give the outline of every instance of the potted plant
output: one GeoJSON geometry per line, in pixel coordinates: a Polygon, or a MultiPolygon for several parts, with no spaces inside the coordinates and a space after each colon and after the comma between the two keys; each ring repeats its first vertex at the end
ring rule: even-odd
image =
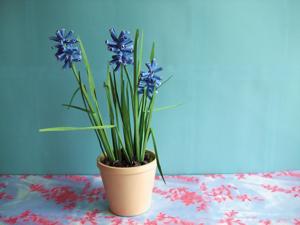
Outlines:
{"type": "Polygon", "coordinates": [[[109,117],[109,124],[104,123],[100,105],[98,101],[95,82],[82,41],[74,36],[74,32],[63,29],[57,30],[56,35],[49,38],[56,42],[56,58],[64,63],[63,68],[70,68],[73,73],[77,86],[68,104],[62,104],[66,108],[79,110],[86,113],[91,125],[86,127],[57,127],[40,129],[40,132],[65,131],[88,130],[94,130],[102,153],[97,159],[97,165],[100,171],[111,210],[114,214],[125,216],[131,216],[140,214],[146,211],[150,206],[156,166],[164,180],[158,156],[154,132],[151,126],[152,112],[172,108],[177,105],[158,108],[153,108],[158,90],[163,84],[162,79],[156,74],[163,69],[157,66],[155,55],[155,46],[153,42],[149,61],[146,65],[147,70],[142,72],[142,56],[143,34],[136,30],[134,41],[130,37],[129,31],[121,31],[119,35],[112,27],[109,31],[112,39],[105,42],[109,51],[113,53],[111,61],[107,64],[107,71],[104,83],[109,117]],[[84,79],[75,64],[82,60],[86,71],[88,85],[84,85],[84,79]],[[82,106],[74,105],[73,100],[78,94],[81,98],[82,106]],[[150,139],[153,141],[154,152],[147,149],[147,145],[150,139]]]}

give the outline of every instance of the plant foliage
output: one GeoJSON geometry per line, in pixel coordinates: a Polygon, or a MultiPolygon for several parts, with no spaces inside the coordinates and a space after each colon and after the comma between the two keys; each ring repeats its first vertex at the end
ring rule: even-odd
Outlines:
{"type": "Polygon", "coordinates": [[[125,161],[132,165],[136,162],[144,162],[148,143],[150,138],[152,140],[157,160],[158,168],[163,179],[163,174],[158,156],[157,147],[156,142],[151,124],[153,112],[177,107],[179,105],[174,105],[157,108],[154,108],[156,96],[160,87],[163,83],[157,73],[163,69],[157,66],[155,55],[155,44],[153,43],[149,60],[146,64],[148,71],[141,71],[142,63],[143,34],[137,29],[134,40],[131,40],[128,31],[121,31],[118,36],[114,29],[110,29],[111,41],[105,41],[109,51],[113,52],[112,59],[108,65],[104,85],[106,96],[109,119],[108,125],[104,122],[103,117],[97,97],[96,85],[94,79],[84,46],[81,40],[73,37],[74,31],[66,33],[64,29],[59,29],[54,37],[49,38],[56,42],[55,48],[57,49],[56,56],[58,60],[64,62],[63,68],[67,67],[71,68],[76,82],[78,86],[74,92],[69,103],[62,105],[70,109],[75,109],[86,113],[92,126],[84,127],[57,127],[40,129],[40,132],[87,130],[94,130],[100,146],[102,153],[112,163],[120,161],[125,161]],[[75,63],[83,61],[87,78],[87,85],[83,82],[80,71],[77,68],[75,63]],[[78,94],[81,96],[82,106],[73,105],[73,100],[78,94]],[[128,71],[133,71],[132,75],[128,71]],[[114,64],[114,68],[110,66],[114,64]],[[133,66],[132,70],[129,66],[133,66]]]}

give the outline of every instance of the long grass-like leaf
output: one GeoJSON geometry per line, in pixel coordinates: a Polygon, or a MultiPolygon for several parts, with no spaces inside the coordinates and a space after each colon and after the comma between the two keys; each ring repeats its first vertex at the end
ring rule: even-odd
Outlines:
{"type": "Polygon", "coordinates": [[[135,92],[137,88],[138,76],[138,70],[137,72],[138,68],[138,46],[139,34],[139,30],[137,29],[135,34],[134,45],[134,85],[133,83],[134,88],[134,92],[135,92]]]}
{"type": "Polygon", "coordinates": [[[117,96],[115,92],[116,92],[116,88],[115,88],[111,73],[109,71],[109,81],[111,94],[113,101],[115,115],[117,128],[119,128],[119,106],[118,108],[119,104],[116,102],[118,101],[117,96]]]}
{"type": "MultiPolygon", "coordinates": [[[[76,79],[80,88],[84,104],[86,104],[87,107],[86,108],[90,111],[94,112],[94,108],[92,104],[88,94],[85,86],[82,82],[81,79],[79,71],[78,73],[74,64],[72,64],[72,69],[76,79]]],[[[99,141],[101,149],[106,152],[110,160],[114,161],[115,159],[114,154],[113,154],[108,140],[106,134],[102,129],[98,129],[97,131],[96,129],[97,135],[98,138],[99,136],[99,141]],[[102,145],[103,143],[103,147],[102,145]]],[[[102,121],[101,117],[97,117],[100,116],[95,114],[95,113],[92,114],[88,114],[92,116],[90,117],[89,117],[92,124],[92,125],[101,126],[103,125],[103,121],[102,121]]]]}
{"type": "Polygon", "coordinates": [[[116,102],[120,110],[121,110],[120,98],[119,97],[117,85],[115,74],[115,72],[113,72],[113,80],[112,84],[113,83],[111,87],[113,88],[111,89],[115,92],[114,93],[116,99],[116,102]]]}
{"type": "MultiPolygon", "coordinates": [[[[111,124],[115,124],[115,120],[114,116],[113,105],[111,97],[111,88],[110,83],[109,66],[107,69],[107,76],[106,81],[104,84],[105,89],[107,98],[108,111],[109,111],[110,122],[111,124]]],[[[113,145],[113,149],[114,153],[118,160],[119,158],[120,160],[119,149],[115,132],[115,129],[111,129],[111,137],[113,145]]]]}
{"type": "Polygon", "coordinates": [[[128,162],[132,162],[131,159],[133,158],[130,158],[127,151],[126,150],[124,145],[123,145],[121,136],[119,131],[116,127],[115,130],[116,128],[116,133],[119,140],[120,146],[121,144],[121,149],[123,152],[128,162]]]}
{"type": "Polygon", "coordinates": [[[144,121],[145,125],[144,132],[145,132],[144,136],[143,147],[141,150],[142,159],[144,156],[146,151],[146,147],[148,140],[150,132],[150,127],[152,116],[153,109],[156,95],[156,90],[154,87],[153,95],[150,101],[148,108],[148,113],[146,114],[145,123],[144,121]]]}
{"type": "MultiPolygon", "coordinates": [[[[80,90],[81,96],[84,106],[85,109],[88,110],[88,107],[87,102],[84,96],[84,93],[82,89],[81,77],[80,76],[80,71],[77,71],[77,70],[74,64],[72,62],[72,70],[78,84],[80,90]]],[[[104,156],[107,157],[108,153],[104,150],[98,130],[94,130],[99,143],[100,148],[104,156]]],[[[89,113],[87,113],[89,119],[92,126],[95,126],[95,123],[93,118],[91,114],[89,113]]]]}
{"type": "Polygon", "coordinates": [[[153,42],[150,56],[150,62],[152,62],[152,61],[155,57],[155,42],[153,42]]]}
{"type": "MultiPolygon", "coordinates": [[[[146,111],[145,109],[147,105],[147,100],[148,98],[146,93],[146,89],[144,89],[144,92],[141,98],[140,110],[139,115],[140,113],[139,125],[139,129],[140,143],[141,149],[143,152],[144,144],[144,138],[146,126],[145,119],[147,118],[146,115],[146,111]]],[[[147,144],[146,142],[145,144],[147,144]]]]}
{"type": "MultiPolygon", "coordinates": [[[[137,79],[137,83],[139,79],[140,78],[141,68],[142,61],[143,49],[143,40],[144,36],[142,31],[141,34],[141,35],[139,43],[140,43],[139,46],[139,51],[138,64],[137,79]]],[[[135,84],[137,85],[139,84],[135,84]]]]}
{"type": "Polygon", "coordinates": [[[139,64],[138,60],[138,45],[139,35],[139,31],[137,28],[134,42],[134,80],[133,89],[134,87],[133,100],[132,98],[133,104],[132,103],[133,109],[134,129],[134,146],[136,159],[139,161],[142,161],[142,159],[140,155],[140,140],[138,126],[138,114],[139,106],[137,89],[138,85],[139,69],[140,65],[139,67],[140,62],[139,64]]]}
{"type": "Polygon", "coordinates": [[[158,88],[159,89],[173,77],[173,75],[169,76],[166,80],[164,80],[158,88]]]}
{"type": "Polygon", "coordinates": [[[92,97],[94,105],[95,105],[97,110],[96,111],[98,115],[100,124],[103,124],[103,122],[101,114],[99,110],[99,108],[96,94],[95,89],[95,84],[94,80],[88,60],[85,49],[81,40],[79,38],[78,40],[82,54],[82,58],[86,69],[88,80],[89,85],[90,93],[92,97]]]}
{"type": "Polygon", "coordinates": [[[131,139],[131,127],[129,117],[129,108],[126,101],[126,93],[124,77],[123,72],[123,66],[121,66],[121,77],[120,75],[121,83],[121,116],[123,124],[123,131],[126,148],[130,157],[133,157],[133,153],[132,151],[133,147],[131,139]]]}
{"type": "Polygon", "coordinates": [[[153,145],[155,152],[157,164],[158,169],[161,176],[165,184],[166,184],[163,173],[160,163],[157,149],[157,146],[154,134],[152,129],[150,127],[150,132],[152,139],[153,145]]]}
{"type": "Polygon", "coordinates": [[[66,104],[61,104],[64,106],[68,108],[72,108],[77,109],[81,111],[89,113],[94,113],[84,108],[78,106],[66,104]]]}
{"type": "MultiPolygon", "coordinates": [[[[80,87],[78,87],[73,93],[71,97],[68,105],[72,105],[72,103],[76,95],[80,90],[80,87]]],[[[69,106],[68,109],[70,108],[69,106]]]]}
{"type": "Polygon", "coordinates": [[[126,118],[128,126],[128,130],[131,142],[131,145],[133,145],[132,140],[133,142],[132,136],[131,125],[130,110],[130,99],[129,94],[130,96],[129,87],[128,89],[129,86],[127,82],[126,87],[125,93],[126,95],[126,103],[125,101],[127,110],[126,113],[126,118]]]}
{"type": "Polygon", "coordinates": [[[133,91],[132,82],[129,76],[129,74],[126,66],[124,66],[124,69],[127,80],[127,83],[129,84],[131,95],[131,99],[133,96],[133,91]]]}
{"type": "Polygon", "coordinates": [[[156,108],[153,109],[153,112],[157,112],[165,110],[173,109],[178,107],[184,104],[182,103],[178,104],[172,105],[162,107],[156,108]]]}
{"type": "MultiPolygon", "coordinates": [[[[99,109],[99,107],[96,93],[95,88],[95,84],[92,72],[91,71],[90,64],[89,64],[85,49],[81,40],[78,37],[78,40],[82,54],[82,58],[86,69],[88,80],[90,91],[91,97],[92,95],[93,102],[96,107],[96,109],[95,111],[97,115],[99,121],[99,125],[103,125],[104,124],[101,113],[99,109]]],[[[111,147],[108,140],[107,136],[106,131],[102,131],[101,134],[102,132],[103,141],[104,141],[106,146],[104,146],[110,150],[108,151],[111,151],[111,147]]]]}
{"type": "Polygon", "coordinates": [[[105,125],[103,126],[98,126],[82,127],[57,127],[47,128],[39,129],[39,132],[51,132],[68,131],[76,131],[91,130],[106,129],[113,128],[116,126],[114,125],[105,125]]]}
{"type": "Polygon", "coordinates": [[[85,65],[88,78],[88,79],[90,90],[91,95],[95,97],[95,84],[91,70],[90,65],[88,61],[88,60],[85,49],[81,40],[79,38],[78,40],[82,54],[82,57],[84,64],[85,65]]]}

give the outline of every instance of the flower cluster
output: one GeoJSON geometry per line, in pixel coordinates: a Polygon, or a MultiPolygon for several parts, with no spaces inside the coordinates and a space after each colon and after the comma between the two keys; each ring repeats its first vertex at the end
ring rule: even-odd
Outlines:
{"type": "Polygon", "coordinates": [[[115,30],[114,29],[114,28],[109,29],[112,40],[111,41],[107,40],[105,42],[107,46],[109,51],[110,51],[116,54],[112,56],[112,61],[111,59],[110,64],[115,64],[114,72],[115,71],[117,71],[121,65],[133,64],[133,42],[129,35],[131,33],[127,31],[121,31],[119,35],[117,35],[115,30]]]}
{"type": "Polygon", "coordinates": [[[56,49],[57,47],[57,51],[55,55],[58,60],[64,62],[63,68],[69,67],[70,68],[72,64],[72,62],[76,62],[81,61],[81,53],[77,45],[75,44],[78,42],[76,38],[73,37],[74,33],[73,31],[69,31],[67,34],[64,28],[62,28],[58,30],[57,29],[56,36],[50,37],[50,39],[58,43],[55,46],[56,49]]]}
{"type": "Polygon", "coordinates": [[[143,94],[144,90],[146,89],[147,96],[150,98],[152,98],[154,90],[157,92],[158,87],[161,85],[161,78],[155,74],[163,69],[161,67],[157,67],[157,64],[155,59],[154,59],[150,62],[152,63],[146,63],[145,65],[147,66],[148,70],[147,72],[141,72],[139,81],[138,86],[138,92],[139,94],[143,94]]]}

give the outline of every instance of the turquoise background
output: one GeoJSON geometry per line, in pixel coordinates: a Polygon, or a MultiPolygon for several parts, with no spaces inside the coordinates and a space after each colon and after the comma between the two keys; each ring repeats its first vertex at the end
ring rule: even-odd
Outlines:
{"type": "MultiPolygon", "coordinates": [[[[100,152],[94,132],[38,133],[39,128],[65,125],[70,126],[82,126],[90,124],[84,113],[65,109],[60,105],[68,101],[76,85],[70,70],[61,70],[61,63],[57,63],[48,37],[61,27],[75,30],[84,42],[98,85],[103,97],[102,82],[105,76],[105,66],[111,55],[106,49],[104,42],[109,37],[108,29],[113,26],[119,30],[126,29],[134,33],[135,28],[143,29],[145,36],[145,53],[149,52],[152,40],[156,40],[158,62],[165,68],[161,75],[166,78],[170,75],[175,76],[159,93],[157,106],[181,103],[185,104],[177,109],[156,113],[153,119],[163,168],[166,173],[221,173],[267,171],[293,169],[300,169],[300,0],[153,0],[149,1],[131,0],[76,1],[72,0],[57,1],[23,0],[0,0],[0,99],[1,103],[0,118],[0,173],[71,173],[84,174],[97,173],[95,159],[100,152]]],[[[106,102],[103,98],[101,105],[106,108],[106,102]]]]}

